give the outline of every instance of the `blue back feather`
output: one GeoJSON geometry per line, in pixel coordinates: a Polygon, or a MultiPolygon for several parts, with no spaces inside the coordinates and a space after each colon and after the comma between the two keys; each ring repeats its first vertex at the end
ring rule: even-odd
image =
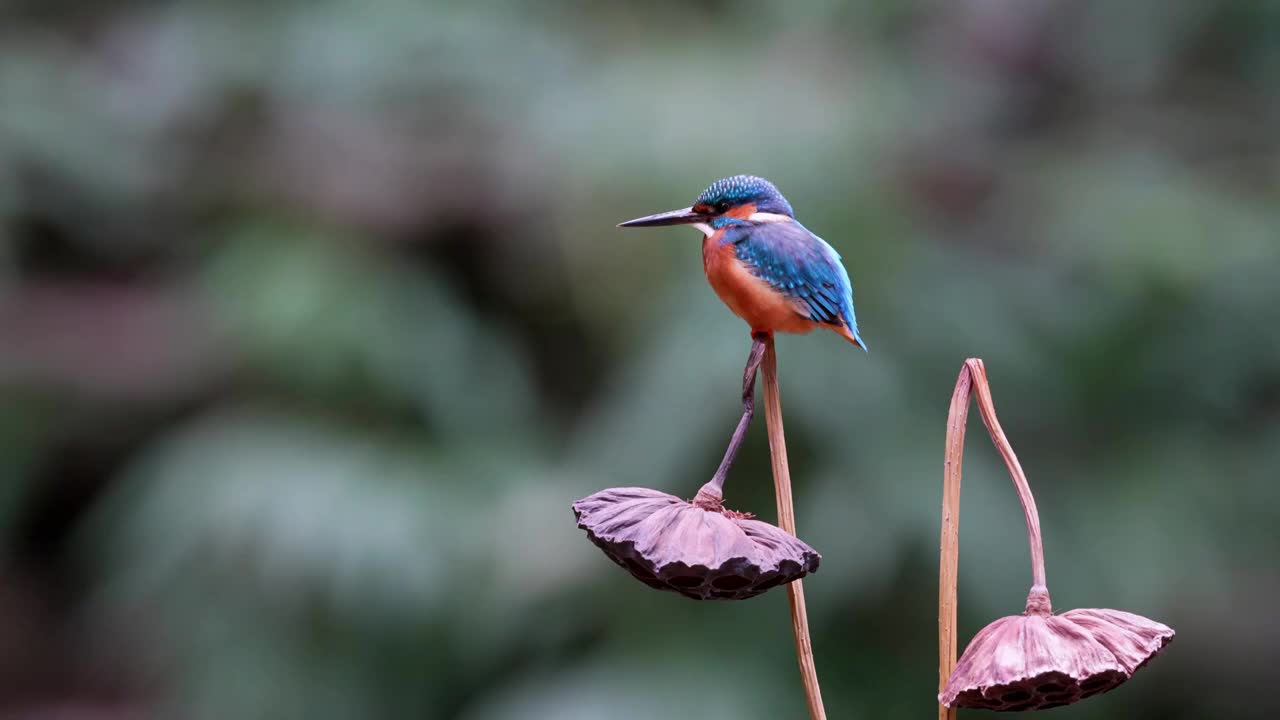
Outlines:
{"type": "Polygon", "coordinates": [[[737,257],[751,273],[786,295],[804,303],[813,321],[835,325],[846,325],[859,340],[850,280],[838,254],[831,246],[796,221],[733,224],[724,231],[723,242],[734,243],[737,257]]]}

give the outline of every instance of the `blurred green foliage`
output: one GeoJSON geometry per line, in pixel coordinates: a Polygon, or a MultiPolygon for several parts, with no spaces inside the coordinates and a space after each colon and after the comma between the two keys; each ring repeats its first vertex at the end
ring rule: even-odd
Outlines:
{"type": "MultiPolygon", "coordinates": [[[[1117,692],[1053,713],[1063,718],[1274,717],[1280,426],[1280,4],[1247,0],[783,3],[99,2],[13,0],[0,7],[0,713],[16,717],[335,718],[418,717],[467,719],[803,717],[783,593],[739,604],[699,604],[653,592],[621,574],[574,527],[568,503],[601,487],[642,484],[689,496],[712,472],[735,421],[747,329],[719,305],[703,281],[693,232],[615,232],[618,220],[687,204],[711,180],[743,171],[769,176],[849,265],[869,356],[831,336],[780,339],[781,370],[801,533],[825,558],[807,587],[820,677],[832,717],[922,717],[934,712],[936,551],[944,421],[952,384],[965,356],[985,358],[1004,423],[1039,496],[1054,605],[1117,607],[1165,621],[1180,632],[1172,649],[1117,692]]],[[[993,451],[971,431],[961,531],[961,643],[994,617],[1020,611],[1030,577],[1019,509],[993,451]]],[[[773,517],[764,428],[756,426],[728,484],[730,505],[773,517]]]]}

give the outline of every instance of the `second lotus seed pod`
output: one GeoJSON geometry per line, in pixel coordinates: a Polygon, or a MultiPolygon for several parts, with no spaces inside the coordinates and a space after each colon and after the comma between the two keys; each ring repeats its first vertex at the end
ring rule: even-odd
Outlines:
{"type": "Polygon", "coordinates": [[[1038,710],[1069,704],[1111,690],[1129,679],[1135,671],[1162,650],[1174,637],[1172,628],[1132,613],[1106,609],[1077,609],[1053,616],[1047,592],[1032,590],[1025,615],[1005,617],[991,623],[976,635],[958,662],[939,698],[943,705],[1004,711],[1038,710]]]}

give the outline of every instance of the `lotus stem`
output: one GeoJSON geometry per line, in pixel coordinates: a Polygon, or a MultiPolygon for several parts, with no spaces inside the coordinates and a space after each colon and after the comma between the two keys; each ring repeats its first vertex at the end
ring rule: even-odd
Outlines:
{"type": "MultiPolygon", "coordinates": [[[[957,659],[957,593],[959,546],[959,522],[963,453],[971,384],[971,373],[967,363],[960,371],[952,398],[947,421],[943,497],[941,520],[941,544],[938,624],[939,642],[939,695],[943,693],[957,659]]],[[[956,720],[957,710],[939,704],[938,720],[956,720]]]]}
{"type": "Polygon", "coordinates": [[[1042,539],[1037,507],[1026,477],[1014,452],[997,418],[984,366],[982,359],[972,358],[965,362],[972,376],[974,393],[980,413],[993,442],[1005,463],[1022,505],[1026,522],[1032,569],[1032,586],[1027,603],[1026,612],[1044,615],[1052,614],[1047,587],[1042,539]]]}
{"type": "MultiPolygon", "coordinates": [[[[795,519],[781,410],[774,339],[772,334],[756,336],[756,344],[764,344],[762,368],[765,412],[778,512],[778,526],[791,535],[796,535],[795,519]]],[[[803,686],[811,720],[825,720],[826,716],[817,676],[809,630],[803,589],[800,579],[787,584],[793,630],[803,686]]]]}
{"type": "Polygon", "coordinates": [[[718,507],[724,499],[723,486],[729,470],[735,462],[754,414],[754,391],[757,375],[765,350],[765,342],[762,336],[753,335],[753,344],[744,370],[742,392],[743,413],[736,427],[721,463],[710,481],[701,487],[693,503],[705,507],[718,507]]]}

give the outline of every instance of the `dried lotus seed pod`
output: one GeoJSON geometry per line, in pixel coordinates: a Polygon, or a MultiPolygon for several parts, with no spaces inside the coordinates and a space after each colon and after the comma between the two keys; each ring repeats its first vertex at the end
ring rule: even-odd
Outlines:
{"type": "Polygon", "coordinates": [[[1174,631],[1165,625],[1131,613],[1105,609],[1076,609],[1057,615],[1051,614],[1047,592],[1032,591],[1025,615],[1005,617],[990,624],[975,636],[955,667],[939,700],[943,705],[1001,711],[1041,710],[1068,704],[1111,690],[1130,678],[1134,672],[1162,650],[1173,639],[1174,631]]]}
{"type": "Polygon", "coordinates": [[[816,570],[821,556],[805,543],[773,525],[724,509],[719,500],[700,493],[693,503],[656,490],[641,488],[610,488],[582,499],[572,504],[579,525],[605,554],[651,588],[676,592],[694,599],[742,600],[797,579],[816,570]]]}

